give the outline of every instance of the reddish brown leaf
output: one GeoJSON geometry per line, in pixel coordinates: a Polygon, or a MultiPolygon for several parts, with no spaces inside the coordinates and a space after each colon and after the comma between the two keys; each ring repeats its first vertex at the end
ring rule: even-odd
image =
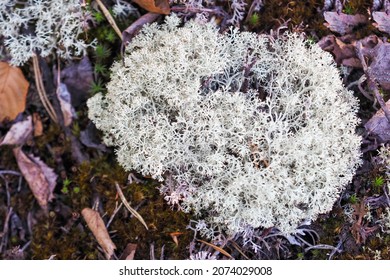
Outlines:
{"type": "Polygon", "coordinates": [[[53,198],[53,193],[56,183],[57,176],[51,168],[38,158],[31,155],[24,154],[20,147],[13,149],[14,154],[19,168],[21,172],[26,180],[31,190],[38,202],[42,209],[47,210],[47,206],[49,201],[53,198]]]}
{"type": "Polygon", "coordinates": [[[355,46],[352,44],[347,44],[335,36],[333,35],[329,35],[322,38],[318,43],[320,47],[324,50],[332,53],[337,64],[346,66],[362,68],[361,64],[359,60],[356,56],[355,50],[355,46]]]}
{"type": "Polygon", "coordinates": [[[0,123],[6,118],[13,120],[17,115],[25,110],[26,100],[27,93],[29,85],[22,72],[19,68],[11,66],[7,63],[3,62],[0,62],[0,123]]]}
{"type": "Polygon", "coordinates": [[[146,10],[150,12],[161,14],[169,14],[170,12],[169,0],[133,0],[133,1],[146,10]]]}
{"type": "Polygon", "coordinates": [[[43,126],[40,115],[39,114],[35,112],[34,114],[33,112],[32,118],[34,129],[34,134],[33,132],[34,137],[37,137],[42,135],[43,133],[43,126]]]}
{"type": "Polygon", "coordinates": [[[23,145],[32,134],[33,131],[32,118],[30,115],[27,119],[13,124],[5,136],[1,142],[0,140],[0,146],[3,145],[23,145]]]}
{"type": "Polygon", "coordinates": [[[338,33],[342,35],[352,32],[353,28],[361,24],[363,24],[367,23],[367,18],[363,15],[358,14],[356,15],[351,15],[335,12],[324,12],[324,16],[326,21],[325,26],[327,26],[330,30],[338,33]]]}
{"type": "Polygon", "coordinates": [[[133,243],[128,243],[120,258],[120,260],[133,260],[136,252],[137,246],[137,244],[133,243]]]}
{"type": "Polygon", "coordinates": [[[81,212],[82,215],[97,241],[102,248],[106,255],[106,258],[109,259],[112,257],[116,248],[115,244],[112,241],[109,235],[106,227],[103,221],[98,212],[92,209],[88,208],[84,208],[81,212]]]}
{"type": "Polygon", "coordinates": [[[170,234],[170,235],[174,242],[177,246],[179,245],[178,238],[180,235],[185,234],[181,232],[173,232],[171,233],[170,234]]]}

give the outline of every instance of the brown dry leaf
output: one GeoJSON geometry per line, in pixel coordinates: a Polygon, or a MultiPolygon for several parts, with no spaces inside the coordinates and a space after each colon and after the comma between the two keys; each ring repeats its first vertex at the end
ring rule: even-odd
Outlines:
{"type": "Polygon", "coordinates": [[[9,118],[11,120],[15,119],[17,115],[25,110],[26,100],[27,93],[29,85],[22,72],[18,67],[14,67],[5,62],[0,62],[0,122],[2,122],[5,118],[9,118]]]}
{"type": "Polygon", "coordinates": [[[71,103],[71,96],[67,88],[66,84],[62,83],[58,86],[56,93],[60,104],[60,105],[64,121],[64,125],[67,127],[68,126],[72,123],[73,118],[75,118],[76,114],[74,109],[71,103]]]}
{"type": "Polygon", "coordinates": [[[136,252],[137,246],[137,244],[133,243],[128,243],[120,258],[120,260],[133,260],[136,252]]]}
{"type": "Polygon", "coordinates": [[[34,134],[33,132],[34,137],[37,137],[42,135],[43,133],[43,126],[40,115],[38,113],[34,112],[32,116],[32,118],[34,129],[34,134]]]}
{"type": "Polygon", "coordinates": [[[0,140],[0,146],[5,145],[23,145],[32,134],[33,130],[32,117],[28,115],[27,119],[13,124],[5,136],[1,142],[0,140]]]}
{"type": "Polygon", "coordinates": [[[381,31],[390,35],[390,14],[388,14],[385,12],[373,12],[372,15],[373,19],[376,23],[373,25],[381,31]]]}
{"type": "Polygon", "coordinates": [[[170,12],[169,0],[133,0],[133,1],[146,10],[150,12],[161,14],[169,14],[170,12]]]}
{"type": "Polygon", "coordinates": [[[52,168],[48,167],[45,163],[38,158],[31,155],[26,155],[19,147],[13,149],[14,154],[19,168],[24,177],[28,184],[34,196],[37,200],[42,209],[47,210],[47,206],[49,201],[53,198],[53,192],[56,184],[57,176],[54,172],[52,168]]]}
{"type": "Polygon", "coordinates": [[[358,14],[354,15],[350,15],[342,13],[334,12],[324,12],[324,17],[327,22],[327,23],[323,24],[326,26],[332,31],[336,32],[342,35],[344,35],[352,32],[353,28],[359,25],[368,23],[367,22],[367,18],[363,15],[358,14]]]}
{"type": "Polygon", "coordinates": [[[110,259],[113,255],[116,248],[115,244],[112,241],[109,235],[106,227],[103,221],[98,212],[90,208],[84,208],[81,212],[82,215],[97,241],[104,251],[107,259],[110,259]]]}

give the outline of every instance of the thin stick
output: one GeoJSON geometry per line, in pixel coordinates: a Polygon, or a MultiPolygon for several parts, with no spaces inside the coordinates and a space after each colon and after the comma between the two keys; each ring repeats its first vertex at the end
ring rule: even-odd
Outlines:
{"type": "Polygon", "coordinates": [[[8,212],[4,222],[4,226],[2,234],[2,239],[0,245],[0,252],[2,252],[3,246],[6,245],[7,241],[9,226],[9,221],[11,216],[13,212],[13,208],[11,206],[8,210],[8,212]]]}
{"type": "Polygon", "coordinates": [[[52,120],[56,123],[58,123],[58,120],[54,109],[48,98],[43,84],[41,72],[40,70],[39,63],[37,55],[33,55],[33,67],[34,71],[35,81],[40,99],[42,103],[49,115],[52,120]]]}
{"type": "Polygon", "coordinates": [[[125,206],[130,212],[133,216],[134,216],[144,225],[147,230],[149,230],[148,227],[145,222],[141,215],[134,209],[131,207],[129,203],[126,199],[121,189],[118,184],[119,183],[115,183],[116,188],[120,198],[125,206]]]}
{"type": "Polygon", "coordinates": [[[95,1],[99,4],[98,5],[107,19],[110,24],[113,28],[121,40],[123,40],[122,34],[115,21],[108,10],[101,1],[102,0],[97,0],[95,1]]]}
{"type": "Polygon", "coordinates": [[[122,208],[123,204],[122,202],[120,205],[116,207],[114,211],[106,225],[106,228],[108,228],[112,222],[115,216],[119,211],[122,208]]]}

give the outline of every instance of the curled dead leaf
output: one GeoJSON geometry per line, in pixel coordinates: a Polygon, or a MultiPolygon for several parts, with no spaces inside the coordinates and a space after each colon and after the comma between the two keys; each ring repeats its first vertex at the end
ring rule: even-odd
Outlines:
{"type": "Polygon", "coordinates": [[[342,35],[353,32],[353,28],[357,27],[359,25],[366,24],[367,22],[367,18],[363,15],[358,14],[354,15],[344,14],[345,13],[331,12],[324,12],[324,17],[327,22],[325,24],[331,31],[336,32],[342,35]]]}
{"type": "Polygon", "coordinates": [[[81,213],[87,224],[89,228],[92,232],[96,239],[98,243],[102,248],[105,253],[107,259],[110,259],[113,255],[116,248],[115,244],[112,241],[109,235],[106,227],[103,221],[98,212],[90,208],[84,208],[81,213]]]}
{"type": "Polygon", "coordinates": [[[144,9],[150,12],[161,14],[169,14],[170,12],[169,0],[132,0],[144,9]]]}
{"type": "Polygon", "coordinates": [[[87,100],[89,96],[89,91],[93,82],[93,69],[89,58],[86,56],[78,62],[73,63],[66,67],[61,71],[61,82],[65,84],[68,90],[71,95],[72,106],[75,107],[79,106],[87,100]]]}
{"type": "Polygon", "coordinates": [[[54,172],[52,168],[48,167],[43,161],[38,158],[31,155],[27,155],[21,150],[22,149],[18,147],[13,149],[14,154],[19,168],[24,177],[28,184],[34,196],[37,200],[42,209],[47,210],[48,202],[52,200],[53,196],[53,192],[56,184],[57,176],[54,172]]]}
{"type": "Polygon", "coordinates": [[[67,88],[66,84],[62,83],[58,86],[56,93],[60,104],[60,105],[64,121],[64,125],[67,127],[68,126],[72,123],[73,118],[75,118],[76,114],[74,109],[71,103],[71,96],[67,88]]]}
{"type": "Polygon", "coordinates": [[[15,119],[17,115],[25,110],[26,100],[27,93],[29,85],[22,72],[18,67],[14,67],[5,62],[0,62],[0,122],[7,118],[11,120],[15,119]]]}
{"type": "Polygon", "coordinates": [[[317,44],[324,50],[332,53],[337,64],[351,67],[360,68],[362,67],[360,61],[356,56],[355,47],[353,43],[345,43],[339,38],[333,35],[329,35],[322,38],[317,44]]]}
{"type": "Polygon", "coordinates": [[[13,124],[5,136],[1,142],[0,140],[0,146],[5,145],[23,145],[32,134],[33,130],[32,117],[28,115],[27,119],[13,124]]]}
{"type": "Polygon", "coordinates": [[[185,234],[181,232],[173,232],[171,233],[170,234],[170,235],[177,247],[179,245],[178,238],[180,235],[185,234]]]}

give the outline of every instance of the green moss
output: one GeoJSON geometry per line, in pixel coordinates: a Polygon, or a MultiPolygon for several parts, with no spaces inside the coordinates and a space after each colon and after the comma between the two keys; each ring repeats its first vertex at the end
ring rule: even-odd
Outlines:
{"type": "MultiPolygon", "coordinates": [[[[166,203],[157,188],[159,184],[151,179],[142,184],[134,183],[126,187],[127,173],[118,165],[111,162],[109,158],[101,158],[90,162],[81,164],[75,172],[70,177],[70,182],[67,186],[70,191],[57,197],[66,205],[70,207],[71,212],[80,213],[83,208],[92,206],[94,197],[98,197],[105,216],[103,218],[106,223],[113,214],[117,206],[121,203],[115,187],[116,182],[122,187],[125,197],[144,219],[149,228],[148,232],[136,218],[131,218],[128,210],[124,207],[118,212],[109,228],[109,232],[114,232],[112,239],[117,247],[117,255],[119,256],[129,242],[138,244],[135,259],[150,259],[149,253],[151,244],[154,244],[156,257],[159,258],[164,246],[164,257],[174,259],[184,259],[188,257],[187,247],[194,234],[186,230],[190,218],[186,213],[173,211],[166,203]],[[170,235],[174,232],[184,233],[178,237],[179,245],[177,246],[170,235]]],[[[78,219],[74,226],[66,233],[63,229],[71,217],[67,217],[62,213],[51,212],[49,217],[42,218],[34,228],[32,248],[32,258],[37,259],[44,259],[54,255],[59,259],[95,259],[104,257],[97,249],[98,243],[82,218],[78,219]]]]}

